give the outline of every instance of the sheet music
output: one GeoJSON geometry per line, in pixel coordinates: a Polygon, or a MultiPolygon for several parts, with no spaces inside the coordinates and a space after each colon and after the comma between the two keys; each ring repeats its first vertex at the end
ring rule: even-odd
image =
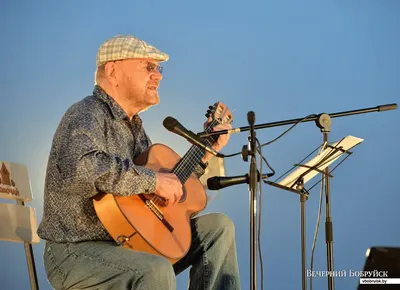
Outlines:
{"type": "MultiPolygon", "coordinates": [[[[340,157],[344,152],[340,150],[336,150],[336,153],[334,147],[340,148],[345,151],[347,151],[364,141],[364,139],[352,136],[348,136],[330,145],[332,147],[327,147],[315,157],[304,165],[311,167],[314,166],[326,158],[327,160],[322,162],[322,164],[317,167],[319,170],[323,170],[340,157]]],[[[292,188],[295,184],[298,178],[303,174],[308,171],[310,171],[303,177],[304,184],[313,178],[317,174],[319,174],[319,172],[315,170],[311,170],[308,168],[300,166],[296,170],[281,181],[277,184],[287,187],[292,188]]]]}

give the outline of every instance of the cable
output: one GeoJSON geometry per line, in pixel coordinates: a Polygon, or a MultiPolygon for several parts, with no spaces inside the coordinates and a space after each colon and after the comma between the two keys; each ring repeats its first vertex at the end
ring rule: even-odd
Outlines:
{"type": "Polygon", "coordinates": [[[225,154],[224,157],[225,158],[229,157],[233,157],[241,154],[243,152],[236,152],[238,153],[229,154],[225,154]]]}
{"type": "MultiPolygon", "coordinates": [[[[309,115],[300,120],[296,123],[292,125],[292,126],[277,137],[272,140],[265,143],[259,146],[262,147],[263,147],[271,144],[275,142],[286,134],[296,126],[300,123],[307,119],[311,117],[313,118],[317,116],[316,114],[313,114],[309,115]]],[[[233,157],[241,154],[243,152],[236,152],[238,153],[229,154],[225,154],[224,158],[233,157]]]]}
{"type": "MultiPolygon", "coordinates": [[[[319,208],[316,227],[313,243],[312,249],[311,262],[310,270],[313,271],[314,257],[316,242],[318,235],[320,224],[322,209],[323,192],[325,182],[324,177],[320,180],[322,181],[321,186],[320,197],[319,208]]],[[[262,159],[266,163],[271,170],[275,173],[274,169],[269,165],[266,159],[262,155],[261,146],[258,140],[256,139],[258,146],[257,150],[261,157],[260,168],[260,172],[262,172],[262,159]]],[[[262,192],[262,188],[260,185],[260,203],[259,208],[260,206],[259,213],[259,251],[261,256],[261,250],[260,246],[261,242],[260,236],[261,222],[261,214],[262,192]]],[[[319,149],[320,150],[319,155],[326,147],[328,143],[324,143],[323,145],[318,147],[301,161],[299,162],[301,163],[305,160],[311,155],[319,149]]],[[[329,162],[331,155],[329,154],[324,157],[321,161],[329,162]]],[[[293,169],[293,168],[276,179],[278,180],[284,176],[293,169]]],[[[312,290],[312,275],[310,275],[310,290],[312,290]]],[[[263,271],[262,259],[260,255],[260,262],[262,270],[263,271]]],[[[304,190],[309,194],[309,190],[305,189],[304,190]]],[[[336,166],[331,172],[336,169],[336,166]]],[[[262,288],[263,286],[263,279],[262,281],[262,288]]],[[[272,143],[266,143],[267,145],[272,143]]]]}
{"type": "MultiPolygon", "coordinates": [[[[261,147],[261,146],[260,144],[258,149],[257,147],[257,150],[261,157],[260,164],[260,172],[262,172],[262,159],[265,162],[268,167],[268,168],[273,172],[268,174],[268,177],[271,177],[275,175],[275,171],[270,165],[266,159],[262,154],[261,147]]],[[[256,141],[259,145],[260,143],[259,141],[256,137],[256,141]]]]}
{"type": "MultiPolygon", "coordinates": [[[[298,122],[285,131],[274,139],[261,145],[258,139],[256,137],[255,139],[258,145],[256,149],[260,156],[260,178],[263,174],[262,167],[264,161],[268,167],[272,172],[267,178],[271,177],[275,175],[275,171],[270,165],[267,160],[262,153],[262,147],[271,144],[281,138],[291,130],[297,125],[305,119],[316,116],[317,115],[309,115],[298,122]]],[[[321,182],[320,198],[319,205],[318,214],[315,232],[313,241],[310,268],[312,274],[314,262],[314,256],[321,218],[323,197],[325,185],[325,180],[326,176],[324,175],[321,179],[308,190],[304,189],[309,195],[309,190],[310,190],[320,182],[321,182]]],[[[258,226],[258,249],[260,261],[261,273],[261,290],[265,289],[264,288],[264,268],[261,245],[261,237],[262,215],[262,184],[260,179],[259,194],[258,226]]],[[[320,148],[319,154],[329,145],[325,142],[321,147],[318,147],[301,161],[300,164],[316,151],[320,148]]],[[[334,159],[335,151],[334,149],[332,154],[332,152],[323,158],[320,162],[322,162],[320,165],[324,164],[324,162],[329,162],[333,157],[334,159]]],[[[349,157],[351,153],[343,160],[329,172],[329,174],[335,170],[342,162],[349,157]]],[[[229,157],[236,156],[242,153],[240,152],[228,155],[225,155],[225,157],[229,157]]],[[[310,275],[310,290],[312,290],[312,279],[313,275],[310,275]]],[[[290,172],[294,167],[280,177],[278,179],[290,172]]],[[[333,148],[338,149],[340,142],[333,148]]],[[[343,152],[348,153],[348,149],[343,152]]]]}
{"type": "MultiPolygon", "coordinates": [[[[255,139],[258,145],[257,150],[261,158],[260,161],[260,178],[262,175],[262,166],[263,160],[268,167],[272,172],[268,177],[275,175],[275,171],[270,165],[266,159],[262,154],[262,147],[272,144],[285,135],[301,122],[310,117],[316,117],[315,113],[305,117],[293,125],[277,137],[261,145],[259,141],[256,137],[255,139]]],[[[260,179],[259,194],[259,199],[258,222],[258,249],[260,261],[261,273],[261,290],[265,289],[264,288],[264,267],[262,254],[261,243],[261,237],[262,215],[262,183],[260,179]]],[[[242,152],[239,152],[231,154],[225,154],[224,158],[233,157],[242,154],[242,152]]]]}
{"type": "MultiPolygon", "coordinates": [[[[316,228],[315,230],[313,242],[312,249],[311,257],[310,268],[311,273],[314,273],[313,272],[314,256],[317,238],[319,232],[320,222],[322,210],[323,190],[325,183],[325,181],[322,181],[321,184],[320,197],[318,213],[316,228]]],[[[312,279],[313,275],[311,274],[310,277],[310,290],[312,290],[312,279]]]]}
{"type": "MultiPolygon", "coordinates": [[[[259,203],[258,219],[259,217],[258,226],[258,246],[260,262],[261,272],[261,290],[265,289],[264,288],[264,270],[262,254],[261,245],[261,239],[262,211],[262,183],[260,179],[259,185],[260,183],[259,199],[259,203]]],[[[274,174],[275,172],[269,165],[265,158],[263,157],[260,143],[258,139],[256,137],[256,141],[259,146],[260,147],[256,149],[260,155],[260,177],[262,177],[262,166],[263,160],[267,163],[268,167],[273,170],[274,174]]]]}
{"type": "MultiPolygon", "coordinates": [[[[322,180],[321,184],[320,197],[318,213],[317,220],[316,228],[315,230],[312,248],[311,260],[310,265],[310,270],[313,274],[314,253],[315,251],[316,242],[319,230],[321,214],[322,212],[323,192],[325,181],[325,179],[322,180]]],[[[311,273],[310,277],[310,290],[312,290],[312,276],[314,276],[311,273]]],[[[326,145],[326,143],[324,143],[320,150],[319,154],[325,149],[326,145]]]]}
{"type": "MultiPolygon", "coordinates": [[[[261,290],[265,289],[264,288],[264,267],[262,254],[261,245],[261,237],[262,215],[262,183],[260,179],[259,188],[259,200],[258,205],[259,203],[258,218],[258,248],[260,261],[261,273],[261,290]]],[[[273,173],[268,174],[268,177],[272,177],[275,173],[275,171],[264,156],[263,157],[261,145],[258,139],[256,137],[255,139],[258,145],[257,150],[261,158],[260,159],[260,176],[262,176],[263,172],[262,167],[263,169],[263,161],[265,162],[268,167],[272,172],[273,173]]]]}
{"type": "Polygon", "coordinates": [[[272,144],[273,143],[282,137],[286,134],[296,126],[300,123],[309,118],[310,117],[317,117],[317,115],[315,114],[311,114],[298,121],[297,123],[293,124],[290,128],[285,131],[280,135],[274,139],[268,142],[261,145],[262,147],[268,145],[272,144]]]}

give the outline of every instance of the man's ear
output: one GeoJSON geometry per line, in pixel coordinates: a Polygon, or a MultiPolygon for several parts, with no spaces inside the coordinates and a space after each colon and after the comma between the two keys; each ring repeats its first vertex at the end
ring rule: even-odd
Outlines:
{"type": "Polygon", "coordinates": [[[116,70],[116,63],[114,62],[109,62],[105,64],[104,72],[105,76],[110,83],[115,86],[119,85],[118,84],[116,70]]]}

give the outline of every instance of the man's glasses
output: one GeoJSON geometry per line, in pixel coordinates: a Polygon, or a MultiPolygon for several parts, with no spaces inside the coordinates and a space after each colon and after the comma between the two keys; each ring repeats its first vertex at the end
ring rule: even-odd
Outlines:
{"type": "Polygon", "coordinates": [[[147,66],[146,68],[148,72],[155,72],[156,70],[161,74],[162,74],[163,68],[163,67],[154,63],[148,62],[147,61],[147,66]]]}

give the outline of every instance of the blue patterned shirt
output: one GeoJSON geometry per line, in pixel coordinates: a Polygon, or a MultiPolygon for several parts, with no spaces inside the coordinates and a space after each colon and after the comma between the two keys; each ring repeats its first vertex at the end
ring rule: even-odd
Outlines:
{"type": "MultiPolygon", "coordinates": [[[[44,206],[43,217],[38,229],[38,234],[41,239],[57,242],[75,242],[91,240],[112,240],[95,213],[92,198],[100,192],[105,192],[125,196],[147,192],[151,193],[155,191],[156,185],[155,173],[147,168],[135,165],[133,161],[152,144],[143,127],[141,118],[136,114],[131,121],[117,102],[96,85],[92,95],[85,98],[70,107],[63,117],[55,133],[47,167],[44,197],[44,206]]],[[[199,177],[205,172],[199,165],[195,172],[199,177]]]]}

